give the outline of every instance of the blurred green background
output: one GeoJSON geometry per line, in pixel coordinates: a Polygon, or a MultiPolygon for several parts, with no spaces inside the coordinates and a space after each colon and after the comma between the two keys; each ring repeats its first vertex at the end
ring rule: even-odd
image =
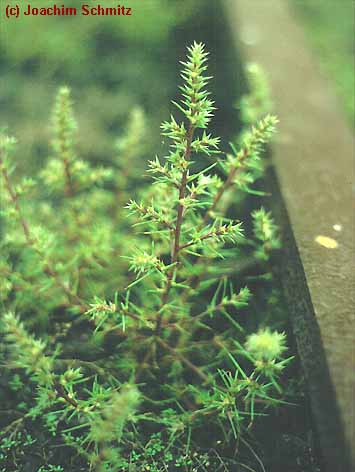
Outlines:
{"type": "MultiPolygon", "coordinates": [[[[105,160],[105,156],[112,154],[114,135],[118,134],[126,119],[129,111],[136,104],[143,106],[149,114],[151,125],[156,127],[164,105],[172,94],[175,81],[175,51],[168,53],[173,44],[171,40],[172,30],[183,24],[192,14],[198,2],[191,0],[184,2],[183,8],[179,8],[179,1],[153,0],[144,1],[130,0],[135,16],[127,17],[85,17],[81,16],[67,17],[23,17],[18,20],[2,20],[0,53],[2,74],[1,85],[1,125],[6,124],[19,139],[22,159],[28,162],[46,153],[46,144],[49,136],[48,119],[57,87],[64,84],[72,87],[76,113],[80,128],[80,150],[87,157],[105,160]]],[[[43,0],[31,4],[45,6],[56,2],[43,0]]],[[[72,6],[79,6],[82,2],[74,0],[62,3],[72,6]]]]}
{"type": "MultiPolygon", "coordinates": [[[[2,7],[0,26],[0,71],[0,127],[6,126],[19,140],[18,155],[27,168],[38,167],[49,152],[48,142],[50,135],[49,118],[56,89],[63,84],[72,87],[76,113],[80,129],[80,155],[95,161],[109,161],[114,152],[114,142],[123,131],[129,111],[137,104],[143,107],[148,117],[147,159],[156,153],[160,142],[159,123],[168,117],[170,101],[177,93],[179,60],[183,58],[186,45],[195,40],[205,42],[211,53],[210,73],[214,76],[213,91],[219,110],[214,121],[217,132],[229,138],[237,128],[238,113],[233,107],[239,89],[243,87],[243,78],[224,20],[219,0],[130,0],[125,3],[133,8],[133,17],[23,17],[17,20],[5,20],[2,7]]],[[[353,65],[354,49],[353,0],[288,0],[296,17],[303,23],[309,43],[324,72],[333,82],[340,101],[350,122],[354,117],[354,72],[353,65]]],[[[35,0],[30,4],[40,6],[54,4],[53,0],[35,0]]],[[[82,4],[79,0],[59,2],[72,6],[82,4]]],[[[250,0],[251,8],[257,8],[258,0],[250,0]]],[[[114,2],[103,1],[102,4],[113,6],[114,2]]]]}
{"type": "MultiPolygon", "coordinates": [[[[50,125],[48,121],[57,88],[62,85],[70,85],[75,103],[75,112],[79,125],[80,139],[79,146],[81,156],[96,161],[108,161],[114,153],[114,141],[123,132],[130,110],[136,105],[142,106],[147,116],[148,138],[146,144],[147,160],[160,150],[155,146],[160,143],[160,122],[168,118],[171,99],[176,97],[179,78],[179,61],[184,58],[187,46],[194,40],[205,42],[211,53],[210,73],[217,78],[212,85],[216,100],[225,111],[224,104],[229,100],[229,110],[226,116],[236,113],[233,109],[234,84],[238,82],[237,70],[232,59],[234,53],[223,24],[218,0],[207,9],[201,7],[206,0],[130,0],[124,3],[132,7],[133,15],[129,17],[84,16],[62,17],[21,17],[17,20],[1,20],[0,66],[1,72],[0,93],[0,127],[6,126],[19,140],[18,155],[28,168],[38,167],[49,152],[50,125]],[[217,71],[222,63],[227,64],[222,71],[229,70],[228,84],[217,71]]],[[[42,6],[54,4],[53,0],[35,0],[32,5],[42,6]]],[[[64,5],[77,6],[84,2],[77,0],[67,0],[64,5]]],[[[102,5],[116,6],[114,2],[106,2],[102,5]]],[[[223,123],[217,112],[216,123],[223,123]]]]}
{"type": "Polygon", "coordinates": [[[296,16],[304,25],[306,35],[309,45],[313,50],[315,56],[320,64],[322,71],[333,83],[340,102],[346,113],[349,123],[354,123],[355,115],[355,99],[354,95],[355,91],[354,55],[355,51],[354,44],[355,35],[354,20],[354,8],[355,4],[353,0],[289,0],[296,16]]]}

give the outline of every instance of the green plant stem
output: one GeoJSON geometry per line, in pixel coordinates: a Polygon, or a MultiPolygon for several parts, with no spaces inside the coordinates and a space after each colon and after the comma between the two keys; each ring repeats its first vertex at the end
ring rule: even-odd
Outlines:
{"type": "Polygon", "coordinates": [[[79,359],[66,359],[58,358],[60,359],[56,359],[55,363],[59,365],[63,365],[71,367],[74,366],[86,368],[96,372],[96,373],[100,375],[104,378],[108,378],[108,372],[103,368],[99,366],[94,362],[90,361],[86,361],[79,359]]]}
{"type": "Polygon", "coordinates": [[[218,231],[212,231],[200,237],[198,241],[191,241],[182,245],[178,248],[178,251],[180,251],[187,248],[192,246],[202,241],[209,239],[213,237],[217,237],[222,235],[224,233],[221,231],[216,230],[218,231]]]}
{"type": "Polygon", "coordinates": [[[17,430],[30,415],[29,413],[28,413],[23,416],[15,420],[14,420],[5,427],[0,431],[0,437],[4,436],[10,431],[14,428],[15,428],[15,433],[17,430]]]}

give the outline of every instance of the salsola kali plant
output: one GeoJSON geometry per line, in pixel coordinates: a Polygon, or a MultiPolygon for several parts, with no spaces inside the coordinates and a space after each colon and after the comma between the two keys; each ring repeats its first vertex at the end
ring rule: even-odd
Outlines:
{"type": "MultiPolygon", "coordinates": [[[[208,129],[215,108],[208,91],[207,56],[203,45],[194,43],[188,50],[187,60],[183,64],[182,100],[175,104],[182,119],[173,116],[162,124],[162,134],[170,143],[165,159],[155,158],[148,163],[153,185],[144,187],[126,206],[127,218],[122,218],[122,202],[130,191],[135,155],[141,153],[144,140],[144,113],[134,110],[125,136],[120,138],[118,148],[120,154],[109,169],[96,168],[78,157],[76,150],[77,130],[68,87],[59,89],[53,114],[52,155],[40,172],[37,184],[29,178],[15,185],[13,175],[13,152],[15,140],[2,134],[0,145],[0,162],[5,204],[1,215],[6,228],[3,233],[1,266],[3,314],[1,324],[4,341],[1,354],[9,391],[16,392],[18,415],[3,424],[1,435],[16,444],[16,435],[44,428],[56,443],[73,450],[68,470],[81,470],[77,464],[90,464],[90,470],[106,471],[185,470],[214,470],[209,459],[197,452],[209,447],[212,438],[225,449],[236,448],[257,417],[281,401],[280,376],[289,359],[284,359],[285,335],[266,328],[248,336],[240,319],[240,312],[246,308],[252,295],[249,289],[234,278],[226,263],[246,248],[251,248],[251,258],[266,262],[279,244],[276,227],[270,214],[263,209],[251,213],[252,229],[246,234],[242,221],[231,219],[225,201],[234,189],[248,193],[260,167],[263,149],[274,133],[277,119],[267,114],[245,132],[238,149],[233,148],[226,155],[220,151],[220,139],[211,135],[208,129]]],[[[10,446],[4,449],[1,458],[10,471],[13,452],[10,446]]],[[[43,462],[40,470],[63,470],[60,465],[43,462]]],[[[7,394],[3,403],[15,409],[7,394]]]]}

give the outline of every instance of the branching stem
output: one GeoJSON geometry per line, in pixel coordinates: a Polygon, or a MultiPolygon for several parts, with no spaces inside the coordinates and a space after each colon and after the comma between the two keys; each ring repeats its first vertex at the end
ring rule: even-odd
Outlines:
{"type": "MultiPolygon", "coordinates": [[[[195,130],[191,123],[187,134],[185,154],[184,155],[184,160],[186,164],[186,168],[183,172],[179,189],[179,200],[174,235],[174,242],[171,260],[172,264],[177,263],[179,255],[181,231],[184,211],[184,204],[183,200],[186,194],[187,181],[188,177],[188,163],[190,159],[192,150],[191,148],[194,132],[195,130]]],[[[161,306],[158,313],[156,325],[155,334],[159,337],[163,315],[163,307],[167,304],[174,277],[178,266],[174,266],[167,274],[167,283],[162,298],[161,306]]]]}
{"type": "MultiPolygon", "coordinates": [[[[27,245],[33,249],[43,259],[43,255],[39,248],[35,245],[35,240],[31,235],[30,227],[27,221],[24,217],[21,210],[19,202],[19,196],[13,186],[9,175],[4,165],[3,158],[0,156],[0,163],[1,171],[7,192],[15,209],[23,231],[27,245]]],[[[48,261],[43,269],[43,272],[52,278],[55,282],[56,286],[60,288],[65,294],[70,302],[78,306],[85,311],[87,308],[82,300],[67,287],[62,281],[56,271],[48,261]]]]}
{"type": "Polygon", "coordinates": [[[203,224],[207,223],[211,215],[217,207],[220,201],[224,195],[227,190],[234,184],[234,180],[237,175],[244,167],[244,163],[249,154],[247,148],[244,148],[239,160],[239,165],[232,168],[227,178],[216,194],[214,198],[211,206],[206,212],[203,220],[203,224]]]}
{"type": "Polygon", "coordinates": [[[203,372],[200,368],[195,365],[187,358],[182,354],[173,348],[167,343],[162,339],[159,337],[155,338],[159,344],[166,350],[170,352],[173,356],[177,358],[182,362],[199,377],[206,383],[210,383],[210,381],[209,377],[205,374],[203,372]]]}

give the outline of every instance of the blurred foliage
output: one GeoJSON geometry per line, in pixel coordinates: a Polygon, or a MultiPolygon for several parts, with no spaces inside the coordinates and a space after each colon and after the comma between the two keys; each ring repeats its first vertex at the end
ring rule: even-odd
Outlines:
{"type": "Polygon", "coordinates": [[[349,119],[354,120],[355,116],[354,103],[355,103],[354,92],[355,88],[354,69],[354,4],[352,0],[342,0],[338,1],[330,0],[291,0],[295,11],[301,16],[306,28],[306,34],[318,57],[323,69],[336,85],[337,92],[340,99],[349,119]]]}
{"type": "MultiPolygon", "coordinates": [[[[29,165],[34,163],[34,156],[38,167],[46,156],[46,146],[50,133],[47,123],[51,98],[58,86],[69,85],[76,91],[77,113],[81,123],[82,130],[80,146],[84,154],[95,160],[104,160],[112,154],[112,133],[118,133],[131,108],[138,104],[150,113],[152,130],[157,129],[166,106],[175,86],[175,50],[174,30],[189,19],[199,6],[200,0],[144,0],[129,0],[134,16],[128,17],[103,16],[89,17],[82,16],[66,17],[23,17],[16,21],[4,21],[1,28],[0,57],[0,67],[2,71],[0,105],[7,122],[0,121],[0,126],[9,126],[21,139],[20,149],[22,157],[29,165]],[[100,149],[99,155],[94,153],[93,148],[100,149]]],[[[146,144],[147,153],[160,137],[157,132],[150,134],[146,144]]],[[[62,4],[73,6],[82,4],[77,0],[73,0],[62,4]]],[[[54,0],[43,0],[41,6],[52,5],[54,0]]]]}

